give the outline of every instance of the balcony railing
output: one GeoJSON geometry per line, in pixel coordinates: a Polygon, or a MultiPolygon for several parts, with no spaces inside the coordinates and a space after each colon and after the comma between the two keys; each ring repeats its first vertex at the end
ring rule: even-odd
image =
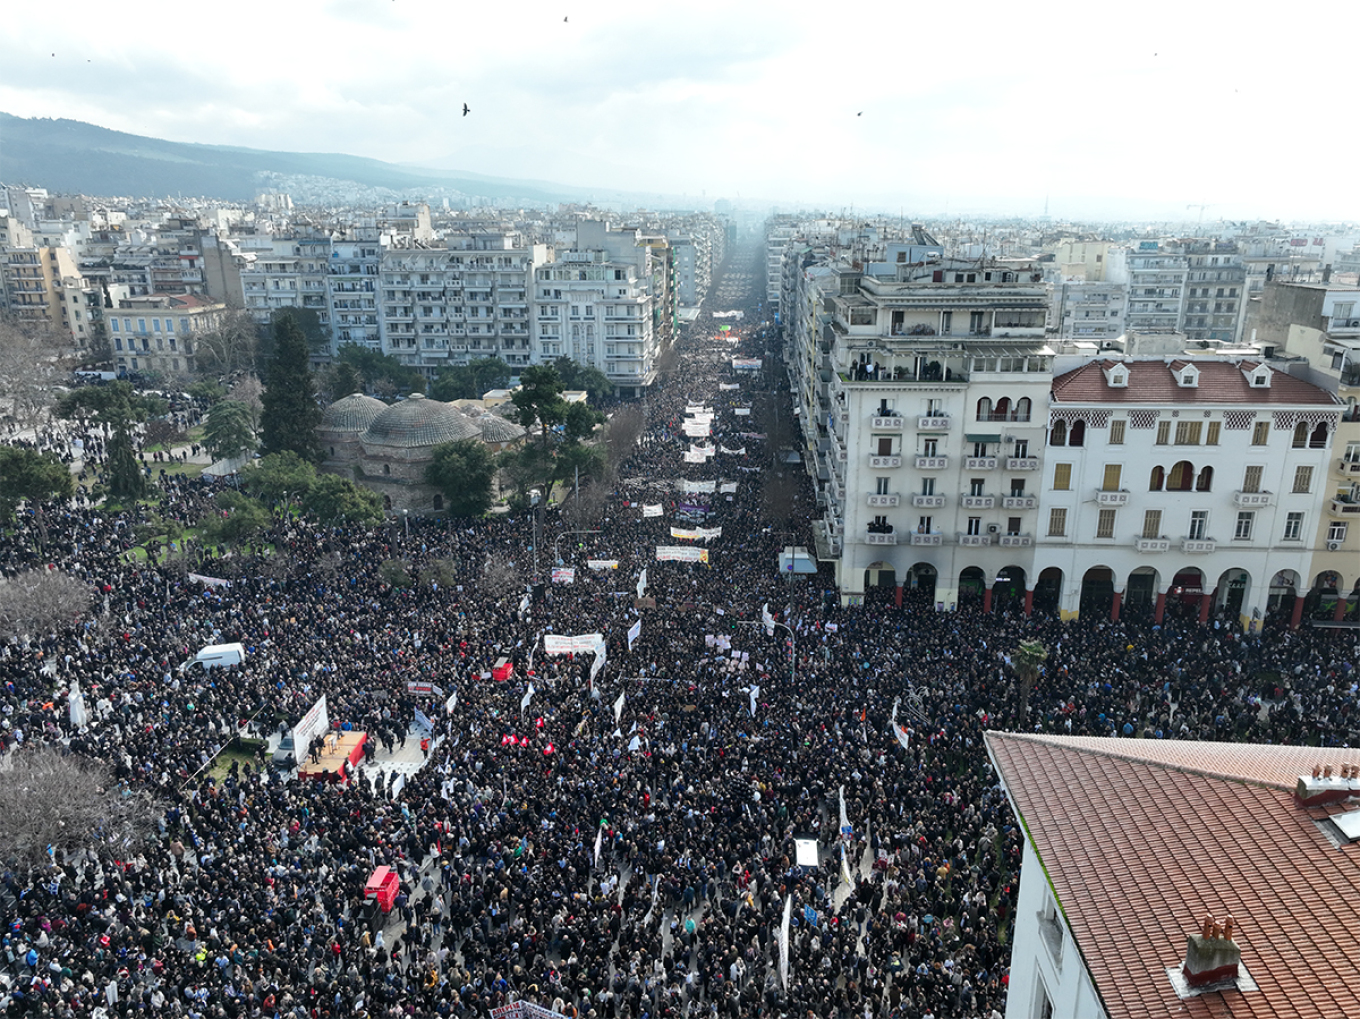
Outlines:
{"type": "Polygon", "coordinates": [[[1360,502],[1356,502],[1349,499],[1337,498],[1332,498],[1329,505],[1330,512],[1334,515],[1350,516],[1360,514],[1360,502]]]}
{"type": "Polygon", "coordinates": [[[1027,412],[991,412],[978,414],[976,420],[981,423],[999,422],[1004,423],[1027,423],[1031,421],[1031,414],[1027,412]]]}
{"type": "Polygon", "coordinates": [[[1029,496],[1009,496],[1003,498],[1002,504],[1004,509],[1013,510],[1019,510],[1032,509],[1037,506],[1037,497],[1029,496]]]}
{"type": "Polygon", "coordinates": [[[889,469],[902,467],[902,457],[899,455],[880,455],[876,454],[869,456],[869,467],[879,469],[889,469]]]}
{"type": "Polygon", "coordinates": [[[1186,538],[1182,539],[1181,546],[1182,554],[1204,554],[1213,553],[1216,549],[1216,540],[1207,538],[1186,538]]]}
{"type": "Polygon", "coordinates": [[[864,540],[866,544],[873,545],[897,545],[897,535],[891,530],[886,532],[869,530],[865,534],[864,540]]]}
{"type": "Polygon", "coordinates": [[[1240,508],[1254,508],[1267,507],[1273,503],[1273,493],[1267,491],[1253,492],[1239,491],[1234,492],[1233,499],[1234,505],[1240,508]]]}
{"type": "Polygon", "coordinates": [[[988,495],[962,495],[961,498],[962,507],[966,509],[993,509],[995,506],[995,497],[988,495]]]}
{"type": "Polygon", "coordinates": [[[937,546],[942,545],[942,534],[939,532],[928,532],[926,533],[912,533],[910,539],[911,546],[937,546]]]}
{"type": "Polygon", "coordinates": [[[1039,460],[1036,458],[1009,458],[1007,461],[1007,470],[1018,471],[1022,470],[1027,471],[1037,470],[1039,466],[1039,460]]]}
{"type": "Polygon", "coordinates": [[[998,544],[1003,547],[1030,547],[1033,543],[1033,539],[1032,535],[1026,534],[1004,534],[999,537],[998,544]]]}
{"type": "Polygon", "coordinates": [[[932,456],[918,455],[915,459],[914,464],[915,468],[921,470],[935,470],[948,468],[948,456],[932,456]]]}
{"type": "Polygon", "coordinates": [[[917,494],[912,496],[911,501],[913,507],[922,508],[942,508],[946,502],[946,497],[943,495],[931,495],[917,494]]]}
{"type": "Polygon", "coordinates": [[[1337,471],[1343,474],[1360,475],[1360,459],[1351,459],[1343,458],[1338,460],[1337,471]]]}
{"type": "Polygon", "coordinates": [[[1154,538],[1146,537],[1138,537],[1134,539],[1135,550],[1141,553],[1161,553],[1169,551],[1170,545],[1170,539],[1164,536],[1154,538]]]}
{"type": "Polygon", "coordinates": [[[965,459],[965,466],[968,471],[981,471],[992,470],[996,468],[998,463],[998,458],[994,457],[969,457],[965,459]]]}
{"type": "Polygon", "coordinates": [[[990,534],[966,534],[960,533],[958,536],[958,543],[962,546],[976,547],[985,546],[991,546],[994,537],[990,534]]]}
{"type": "Polygon", "coordinates": [[[1106,507],[1121,507],[1128,503],[1130,495],[1129,490],[1097,490],[1096,499],[1098,505],[1106,507]]]}
{"type": "Polygon", "coordinates": [[[872,418],[872,428],[875,430],[892,430],[901,431],[905,426],[905,419],[899,415],[874,415],[872,418]]]}
{"type": "Polygon", "coordinates": [[[897,494],[885,494],[873,493],[867,495],[867,505],[871,507],[898,507],[901,497],[897,494]]]}
{"type": "Polygon", "coordinates": [[[939,431],[948,430],[950,426],[950,420],[947,416],[940,415],[924,416],[917,419],[917,430],[934,431],[939,431]]]}

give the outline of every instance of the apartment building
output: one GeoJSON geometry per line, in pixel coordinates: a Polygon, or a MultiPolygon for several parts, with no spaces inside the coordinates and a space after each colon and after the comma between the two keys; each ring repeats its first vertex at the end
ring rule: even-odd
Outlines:
{"type": "Polygon", "coordinates": [[[1128,289],[1126,284],[1059,277],[1050,281],[1052,300],[1051,332],[1060,338],[1087,341],[1098,344],[1115,340],[1125,334],[1127,326],[1127,297],[1128,289]]]}
{"type": "Polygon", "coordinates": [[[1170,250],[1157,241],[1143,241],[1127,253],[1122,271],[1117,278],[1107,275],[1111,282],[1124,283],[1128,286],[1126,329],[1141,332],[1168,332],[1181,330],[1184,296],[1187,281],[1188,263],[1186,256],[1170,250]]]}
{"type": "Polygon", "coordinates": [[[378,281],[381,263],[381,253],[386,239],[376,223],[351,227],[332,238],[327,268],[327,308],[334,349],[351,343],[380,350],[382,343],[378,306],[378,281]]]}
{"type": "Polygon", "coordinates": [[[1154,360],[1091,360],[1067,370],[1060,361],[1048,401],[1048,437],[1039,495],[1042,526],[1033,555],[1036,604],[1069,618],[1094,613],[1115,618],[1132,607],[1161,622],[1169,599],[1207,619],[1214,612],[1257,627],[1268,612],[1284,609],[1297,626],[1304,609],[1323,487],[1342,408],[1334,394],[1261,361],[1167,358],[1154,360]]]}
{"type": "Polygon", "coordinates": [[[1236,244],[1232,242],[1195,239],[1177,242],[1169,247],[1186,258],[1186,283],[1182,329],[1190,341],[1200,344],[1211,343],[1233,345],[1241,339],[1241,329],[1247,302],[1246,271],[1236,244]]]}
{"type": "Polygon", "coordinates": [[[115,364],[120,371],[155,372],[172,378],[193,374],[196,336],[217,327],[226,306],[201,295],[162,294],[130,297],[119,300],[117,309],[109,309],[105,315],[115,364]]]}

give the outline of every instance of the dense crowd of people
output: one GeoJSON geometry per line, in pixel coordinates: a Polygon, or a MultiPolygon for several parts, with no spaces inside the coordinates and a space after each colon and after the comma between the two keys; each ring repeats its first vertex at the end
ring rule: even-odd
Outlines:
{"type": "MultiPolygon", "coordinates": [[[[0,546],[5,575],[52,563],[97,589],[95,610],[83,625],[3,646],[0,737],[8,754],[46,745],[107,763],[120,787],[152,790],[164,811],[145,845],[94,847],[3,873],[3,1005],[11,1016],[373,1017],[488,1016],[495,1006],[526,999],[570,1017],[1000,1016],[1023,839],[981,746],[987,728],[1286,742],[1347,740],[1358,691],[1351,632],[1213,629],[1171,614],[1155,636],[1145,624],[982,613],[979,605],[941,616],[925,598],[842,609],[826,575],[786,578],[775,567],[780,549],[806,540],[812,496],[798,468],[781,464],[770,437],[779,393],[771,330],[750,325],[719,335],[704,315],[647,402],[646,430],[620,474],[597,534],[570,535],[574,583],[548,583],[528,598],[488,561],[529,573],[534,522],[525,515],[345,531],[282,513],[255,553],[199,550],[155,564],[129,556],[142,510],[114,514],[86,504],[48,512],[42,545],[34,518],[22,518],[0,546]],[[436,727],[427,762],[409,776],[368,767],[350,784],[302,783],[262,758],[215,779],[208,765],[237,731],[262,736],[293,723],[324,693],[333,725],[347,724],[389,749],[406,738],[418,708],[436,727]],[[1044,642],[1050,658],[1023,717],[1010,658],[1022,639],[1044,642]],[[656,561],[655,546],[696,544],[670,535],[679,514],[722,532],[702,542],[710,562],[656,561]],[[204,673],[177,670],[201,645],[235,641],[248,648],[242,665],[204,673]],[[377,866],[393,867],[402,883],[392,914],[372,919],[364,884],[377,866]],[[608,658],[547,654],[543,635],[603,634],[608,658]],[[686,406],[713,409],[713,435],[685,436],[686,406]],[[71,726],[63,694],[78,680],[91,724],[71,726]],[[416,584],[389,587],[380,564],[403,559],[416,584]],[[794,836],[817,839],[820,866],[798,866],[794,836]],[[732,370],[733,355],[766,356],[766,372],[752,377],[732,370]],[[690,445],[717,447],[701,464],[682,460],[690,445]],[[713,493],[684,493],[680,481],[715,482],[713,493]],[[785,972],[780,943],[786,907],[791,912],[785,972]],[[515,667],[507,681],[491,677],[501,658],[515,667]]],[[[190,526],[212,508],[212,486],[169,476],[158,485],[156,513],[190,526]]],[[[573,527],[548,513],[540,560],[555,537],[573,527]]]]}

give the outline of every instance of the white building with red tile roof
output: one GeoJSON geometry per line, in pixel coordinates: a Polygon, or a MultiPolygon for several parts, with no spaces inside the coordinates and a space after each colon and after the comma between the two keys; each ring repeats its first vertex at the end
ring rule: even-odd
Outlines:
{"type": "Polygon", "coordinates": [[[1360,960],[1354,936],[1360,887],[1351,815],[1360,792],[1360,754],[1353,750],[1160,740],[989,733],[985,745],[1026,836],[1009,975],[1008,1019],[1138,1019],[1169,1016],[1201,1017],[1360,1016],[1360,960]],[[1224,970],[1204,971],[1205,985],[1194,988],[1195,948],[1207,942],[1231,963],[1224,970]],[[1221,925],[1203,939],[1206,917],[1221,925]]]}
{"type": "Polygon", "coordinates": [[[1053,378],[1048,410],[1048,435],[1040,493],[1040,522],[1032,571],[1041,605],[1057,608],[1065,619],[1092,612],[1113,616],[1136,606],[1160,620],[1170,598],[1207,619],[1214,613],[1251,625],[1276,608],[1290,612],[1296,625],[1302,613],[1333,438],[1343,408],[1333,393],[1262,362],[1201,359],[1107,360],[1091,360],[1053,378]]]}

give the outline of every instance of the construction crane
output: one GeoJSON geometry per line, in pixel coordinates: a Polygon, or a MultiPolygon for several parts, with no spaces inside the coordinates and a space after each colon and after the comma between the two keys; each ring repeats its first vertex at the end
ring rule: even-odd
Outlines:
{"type": "Polygon", "coordinates": [[[1205,208],[1214,207],[1213,203],[1192,203],[1186,205],[1186,209],[1196,208],[1199,209],[1199,218],[1196,226],[1202,226],[1203,217],[1205,208]]]}

